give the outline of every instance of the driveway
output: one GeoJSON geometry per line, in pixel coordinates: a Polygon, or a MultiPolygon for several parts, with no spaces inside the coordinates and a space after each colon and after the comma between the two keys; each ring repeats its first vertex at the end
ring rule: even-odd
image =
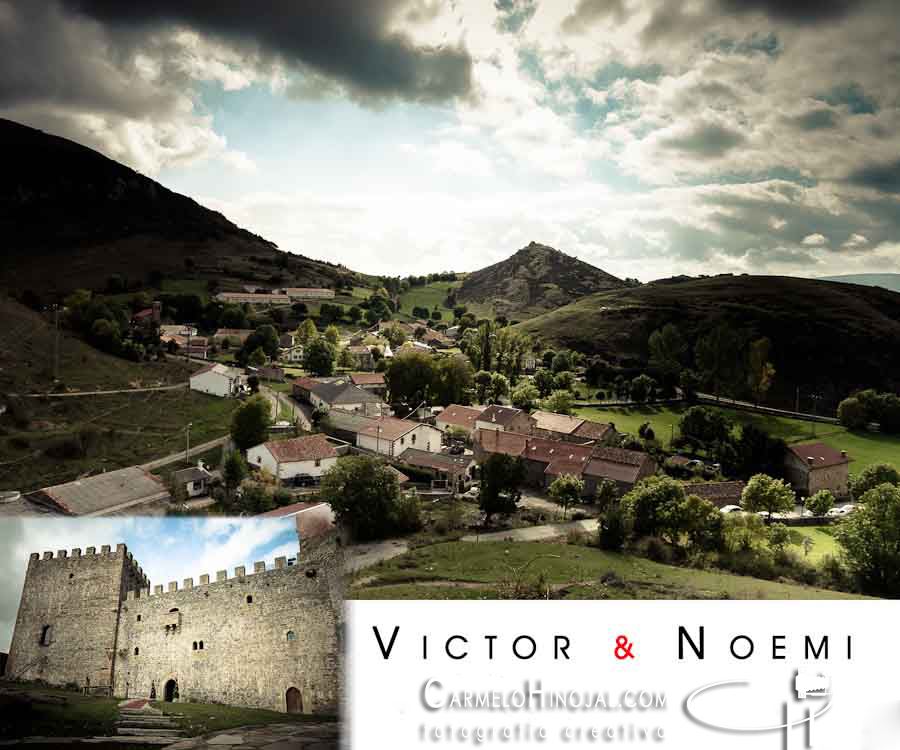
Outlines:
{"type": "Polygon", "coordinates": [[[595,518],[585,520],[555,524],[549,524],[487,533],[475,535],[468,535],[461,538],[463,542],[499,541],[540,541],[552,539],[564,536],[571,531],[577,531],[589,533],[597,532],[598,522],[595,518]]]}
{"type": "Polygon", "coordinates": [[[378,563],[404,554],[409,551],[408,544],[402,540],[384,540],[384,541],[367,544],[354,545],[347,548],[344,564],[346,572],[354,572],[369,567],[378,563]]]}
{"type": "MultiPolygon", "coordinates": [[[[162,466],[179,461],[185,458],[185,451],[182,450],[158,459],[155,459],[139,466],[147,471],[151,471],[162,466]]],[[[189,457],[202,453],[218,446],[223,445],[230,440],[230,435],[226,435],[219,438],[196,445],[192,445],[190,449],[189,457]]]]}

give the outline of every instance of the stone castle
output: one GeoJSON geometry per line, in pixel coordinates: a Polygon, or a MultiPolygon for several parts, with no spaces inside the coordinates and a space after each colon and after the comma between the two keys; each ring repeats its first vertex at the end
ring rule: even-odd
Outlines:
{"type": "Polygon", "coordinates": [[[6,667],[6,679],[39,680],[54,685],[76,686],[87,692],[133,698],[220,703],[289,712],[337,714],[339,702],[339,632],[342,625],[339,567],[324,553],[304,562],[277,557],[272,568],[256,561],[251,574],[239,566],[231,579],[220,570],[213,581],[203,574],[196,585],[192,578],[151,589],[149,580],[123,543],[113,550],[109,547],[66,550],[31,554],[6,667]]]}

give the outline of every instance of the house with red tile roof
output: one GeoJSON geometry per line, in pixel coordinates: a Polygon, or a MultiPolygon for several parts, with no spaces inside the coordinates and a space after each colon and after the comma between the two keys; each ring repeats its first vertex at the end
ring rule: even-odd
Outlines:
{"type": "Polygon", "coordinates": [[[485,408],[481,414],[477,417],[475,427],[479,429],[515,432],[522,434],[531,434],[533,422],[528,414],[520,409],[493,404],[485,408]]]}
{"type": "Polygon", "coordinates": [[[471,436],[474,434],[476,421],[483,412],[483,408],[471,407],[454,404],[450,404],[436,416],[435,420],[436,426],[440,429],[445,431],[452,427],[464,430],[471,436]]]}
{"type": "Polygon", "coordinates": [[[810,496],[823,489],[829,490],[838,498],[849,496],[849,470],[850,458],[845,450],[839,450],[821,442],[789,445],[785,458],[785,470],[793,488],[800,496],[810,496]]]}
{"type": "Polygon", "coordinates": [[[283,440],[273,440],[250,448],[247,452],[247,463],[258,469],[265,469],[279,481],[291,480],[302,475],[316,480],[337,463],[338,453],[335,447],[324,434],[315,434],[283,440]]]}
{"type": "Polygon", "coordinates": [[[719,508],[729,505],[740,505],[744,488],[746,484],[741,481],[725,481],[723,482],[692,482],[684,483],[684,490],[686,495],[695,495],[711,502],[719,508]]]}

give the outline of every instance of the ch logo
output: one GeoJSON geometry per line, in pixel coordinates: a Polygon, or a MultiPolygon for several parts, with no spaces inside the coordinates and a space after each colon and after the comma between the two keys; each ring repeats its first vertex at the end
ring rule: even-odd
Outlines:
{"type": "Polygon", "coordinates": [[[783,747],[787,750],[792,746],[792,735],[790,731],[793,727],[805,726],[805,748],[813,748],[815,744],[814,722],[833,706],[830,681],[825,674],[808,672],[801,669],[795,674],[794,685],[798,700],[805,701],[813,697],[825,697],[829,700],[816,712],[812,706],[807,707],[804,715],[798,718],[791,718],[787,699],[782,704],[782,715],[780,723],[762,726],[739,726],[723,724],[703,717],[694,705],[698,698],[709,691],[730,686],[746,685],[750,683],[745,680],[726,680],[704,686],[694,691],[685,701],[685,711],[694,721],[705,726],[722,731],[740,733],[767,733],[778,732],[784,735],[783,747]]]}

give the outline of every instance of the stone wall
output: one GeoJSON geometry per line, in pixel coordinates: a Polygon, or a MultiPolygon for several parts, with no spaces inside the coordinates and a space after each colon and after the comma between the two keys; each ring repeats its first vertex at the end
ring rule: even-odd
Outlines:
{"type": "Polygon", "coordinates": [[[130,592],[123,605],[119,627],[115,693],[120,696],[149,698],[153,687],[159,700],[164,699],[167,681],[176,680],[179,700],[223,703],[282,711],[287,710],[286,694],[291,687],[300,691],[304,713],[337,713],[339,701],[338,610],[335,606],[330,571],[322,568],[320,559],[288,566],[284,558],[277,558],[275,569],[266,570],[263,563],[255,563],[253,573],[237,567],[231,579],[221,570],[211,583],[208,576],[168,584],[164,593],[159,585],[152,596],[148,590],[130,592]]]}
{"type": "Polygon", "coordinates": [[[148,585],[148,581],[124,545],[120,543],[113,552],[109,546],[102,547],[99,555],[94,547],[88,547],[82,555],[81,549],[30,555],[7,666],[7,677],[28,680],[42,680],[55,685],[73,684],[98,688],[111,686],[114,667],[120,603],[128,589],[148,585]]]}

